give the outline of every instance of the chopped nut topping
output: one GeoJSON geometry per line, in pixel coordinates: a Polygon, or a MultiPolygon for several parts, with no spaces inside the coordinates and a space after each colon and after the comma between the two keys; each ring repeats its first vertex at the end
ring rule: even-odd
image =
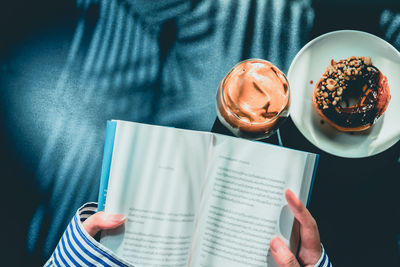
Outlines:
{"type": "Polygon", "coordinates": [[[316,93],[316,101],[323,109],[327,109],[330,106],[338,106],[342,98],[343,90],[347,89],[348,82],[352,80],[356,80],[358,76],[364,75],[372,70],[372,61],[370,57],[359,57],[353,56],[347,59],[341,60],[338,62],[332,59],[331,64],[327,67],[320,80],[318,86],[316,93]]]}
{"type": "Polygon", "coordinates": [[[372,61],[370,57],[365,57],[364,62],[367,66],[368,66],[372,65],[372,61]]]}
{"type": "Polygon", "coordinates": [[[333,91],[335,88],[335,86],[330,84],[329,85],[328,83],[327,88],[329,91],[333,91]]]}

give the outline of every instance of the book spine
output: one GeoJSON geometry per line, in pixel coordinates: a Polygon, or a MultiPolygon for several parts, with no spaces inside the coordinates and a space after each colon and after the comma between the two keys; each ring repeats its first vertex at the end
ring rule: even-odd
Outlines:
{"type": "Polygon", "coordinates": [[[319,161],[319,154],[316,154],[315,159],[313,172],[311,181],[310,186],[308,197],[306,205],[307,209],[308,208],[310,203],[312,191],[313,188],[316,175],[319,161]]]}
{"type": "Polygon", "coordinates": [[[110,170],[112,159],[113,149],[117,123],[116,121],[107,121],[105,140],[103,156],[101,174],[98,201],[98,211],[104,210],[105,206],[106,198],[107,194],[107,190],[109,179],[110,170]]]}

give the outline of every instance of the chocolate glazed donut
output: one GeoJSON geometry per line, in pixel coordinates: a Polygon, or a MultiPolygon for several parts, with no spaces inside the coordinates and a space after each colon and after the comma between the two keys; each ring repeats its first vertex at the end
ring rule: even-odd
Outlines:
{"type": "Polygon", "coordinates": [[[340,131],[360,131],[368,129],[385,111],[389,103],[390,97],[390,90],[387,82],[387,78],[373,65],[370,57],[356,57],[354,56],[336,63],[333,59],[322,76],[315,87],[313,95],[313,102],[320,116],[331,125],[340,131]],[[350,105],[351,100],[356,100],[355,104],[350,105]]]}

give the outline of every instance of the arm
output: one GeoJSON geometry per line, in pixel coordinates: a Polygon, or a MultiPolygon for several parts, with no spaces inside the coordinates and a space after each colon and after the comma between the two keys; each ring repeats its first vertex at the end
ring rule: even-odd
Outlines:
{"type": "Polygon", "coordinates": [[[133,266],[119,258],[109,250],[96,241],[93,237],[102,229],[110,229],[115,228],[123,224],[125,220],[125,216],[118,214],[115,215],[102,212],[97,212],[97,203],[87,203],[80,208],[75,215],[64,233],[51,256],[44,266],[91,266],[95,265],[112,266],[133,266]]]}
{"type": "Polygon", "coordinates": [[[275,238],[271,240],[270,245],[272,255],[279,267],[300,267],[299,261],[306,267],[333,267],[324,249],[321,244],[317,223],[310,213],[292,191],[287,190],[285,195],[288,203],[296,219],[300,225],[300,230],[301,246],[299,252],[298,261],[295,256],[280,238],[275,238]]]}

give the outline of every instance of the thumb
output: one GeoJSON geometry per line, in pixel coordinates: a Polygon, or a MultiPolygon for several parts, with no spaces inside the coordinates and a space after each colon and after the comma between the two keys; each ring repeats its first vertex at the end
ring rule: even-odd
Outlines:
{"type": "Polygon", "coordinates": [[[299,263],[294,255],[283,241],[278,237],[271,239],[270,246],[272,255],[279,267],[300,267],[299,263]]]}
{"type": "Polygon", "coordinates": [[[83,226],[89,235],[93,237],[101,230],[108,229],[113,229],[121,225],[125,222],[126,218],[125,215],[121,214],[107,214],[102,211],[96,213],[89,217],[83,222],[83,226]]]}

